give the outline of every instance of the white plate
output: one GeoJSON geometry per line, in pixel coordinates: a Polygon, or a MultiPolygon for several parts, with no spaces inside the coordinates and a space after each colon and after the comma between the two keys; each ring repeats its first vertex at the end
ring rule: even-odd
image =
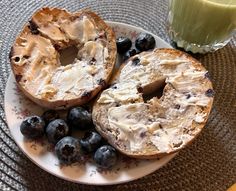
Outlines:
{"type": "MultiPolygon", "coordinates": [[[[99,170],[90,158],[86,163],[77,164],[77,163],[70,166],[60,166],[58,160],[52,151],[52,146],[49,145],[46,140],[36,141],[30,141],[25,139],[20,132],[20,124],[25,117],[34,114],[42,115],[43,109],[38,106],[26,98],[16,86],[16,83],[12,74],[11,74],[8,80],[5,93],[5,110],[7,122],[12,136],[17,144],[26,155],[38,166],[48,172],[56,176],[72,182],[97,185],[105,185],[123,183],[145,176],[155,171],[164,165],[173,158],[175,154],[170,155],[160,159],[152,160],[142,160],[132,159],[124,157],[120,157],[116,166],[110,170],[99,170]]],[[[117,36],[125,36],[131,38],[133,42],[134,40],[140,32],[148,32],[144,30],[127,24],[112,22],[107,22],[114,30],[117,36]]],[[[157,36],[152,34],[155,38],[157,47],[162,48],[170,48],[170,45],[169,45],[157,36]]]]}

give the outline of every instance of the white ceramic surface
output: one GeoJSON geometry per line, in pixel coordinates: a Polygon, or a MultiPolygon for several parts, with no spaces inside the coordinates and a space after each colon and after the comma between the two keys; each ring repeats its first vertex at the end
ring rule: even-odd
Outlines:
{"type": "MultiPolygon", "coordinates": [[[[103,170],[96,167],[91,158],[88,158],[84,163],[78,163],[68,166],[60,166],[57,158],[54,154],[52,145],[49,145],[46,139],[35,141],[25,139],[20,132],[20,124],[25,117],[34,114],[41,115],[44,110],[37,105],[26,98],[16,86],[16,83],[12,74],[11,74],[8,80],[5,93],[5,112],[8,125],[13,138],[17,144],[26,155],[30,159],[41,168],[50,173],[56,176],[66,180],[78,183],[98,185],[105,185],[116,184],[130,181],[147,175],[157,170],[173,158],[175,154],[170,155],[160,159],[152,160],[143,160],[131,159],[126,157],[120,156],[119,161],[115,167],[110,170],[103,170]]],[[[114,30],[117,36],[125,36],[131,38],[134,43],[134,40],[140,32],[148,32],[144,30],[130,25],[114,22],[107,22],[114,30]]],[[[160,48],[170,48],[170,45],[169,45],[157,36],[153,35],[156,41],[156,46],[160,48]]]]}

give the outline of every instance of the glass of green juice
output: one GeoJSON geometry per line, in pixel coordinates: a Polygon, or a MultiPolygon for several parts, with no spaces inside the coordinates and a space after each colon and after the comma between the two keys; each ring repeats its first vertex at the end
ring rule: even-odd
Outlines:
{"type": "Polygon", "coordinates": [[[177,46],[183,48],[187,51],[190,51],[194,53],[201,53],[212,52],[216,50],[225,46],[230,40],[233,35],[236,34],[236,0],[169,0],[168,27],[168,32],[171,39],[176,42],[177,46]]]}

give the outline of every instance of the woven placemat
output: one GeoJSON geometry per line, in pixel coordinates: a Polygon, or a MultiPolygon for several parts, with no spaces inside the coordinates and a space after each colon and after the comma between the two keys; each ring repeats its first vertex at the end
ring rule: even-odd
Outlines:
{"type": "Polygon", "coordinates": [[[181,190],[199,190],[216,191],[220,190],[224,191],[236,181],[236,83],[236,37],[224,48],[214,53],[210,53],[205,55],[195,55],[209,71],[211,75],[214,87],[216,92],[214,106],[207,124],[200,136],[195,140],[193,144],[179,153],[175,158],[164,167],[152,174],[138,180],[128,183],[119,185],[98,187],[77,184],[65,181],[55,177],[42,170],[25,157],[12,139],[6,124],[3,108],[4,91],[10,70],[8,56],[12,42],[24,24],[32,14],[36,10],[44,6],[52,6],[65,8],[71,11],[75,11],[81,8],[89,7],[100,14],[104,19],[108,20],[117,21],[139,26],[156,34],[168,42],[169,42],[165,27],[165,20],[167,12],[167,0],[144,0],[140,1],[130,0],[90,0],[86,1],[76,0],[14,0],[0,0],[0,59],[1,63],[0,84],[1,103],[0,112],[0,122],[1,126],[0,131],[0,190],[39,190],[43,191],[64,190],[86,190],[90,191],[109,190],[117,191],[172,190],[176,191],[181,190]]]}

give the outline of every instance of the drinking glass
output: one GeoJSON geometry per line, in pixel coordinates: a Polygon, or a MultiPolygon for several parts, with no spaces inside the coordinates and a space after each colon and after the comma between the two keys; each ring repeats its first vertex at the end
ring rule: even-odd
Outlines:
{"type": "Polygon", "coordinates": [[[212,52],[216,50],[225,46],[229,42],[231,37],[235,34],[236,30],[236,0],[169,0],[168,25],[168,32],[171,39],[176,43],[178,47],[183,47],[186,51],[190,51],[194,53],[201,53],[212,52]]]}

